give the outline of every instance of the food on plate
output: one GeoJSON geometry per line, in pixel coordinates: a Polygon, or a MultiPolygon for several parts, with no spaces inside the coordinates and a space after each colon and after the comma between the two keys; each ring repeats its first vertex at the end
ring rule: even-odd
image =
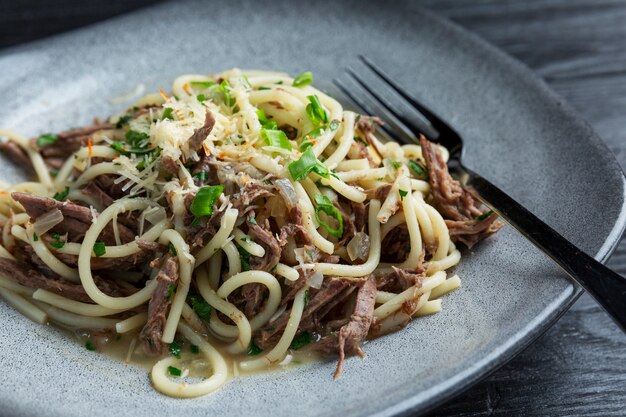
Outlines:
{"type": "Polygon", "coordinates": [[[421,137],[419,144],[403,145],[382,139],[376,132],[381,120],[343,109],[339,102],[311,85],[312,75],[306,72],[294,78],[282,73],[233,69],[216,75],[184,75],[175,80],[171,93],[148,94],[125,112],[85,127],[28,139],[12,131],[0,131],[2,151],[36,175],[36,180],[4,186],[0,196],[2,239],[0,250],[0,296],[36,323],[53,322],[79,333],[88,350],[105,350],[123,335],[129,361],[152,358],[151,378],[156,389],[170,396],[191,397],[207,394],[223,385],[229,376],[288,364],[313,355],[339,357],[335,377],[341,374],[346,355],[363,355],[362,342],[402,329],[414,318],[441,311],[441,296],[461,285],[459,276],[447,273],[462,258],[457,243],[470,247],[498,230],[503,223],[447,173],[447,150],[421,137]]]}

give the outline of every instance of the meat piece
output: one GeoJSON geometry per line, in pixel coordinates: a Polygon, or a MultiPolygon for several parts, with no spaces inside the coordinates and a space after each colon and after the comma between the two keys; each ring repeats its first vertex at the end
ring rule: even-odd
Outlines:
{"type": "Polygon", "coordinates": [[[411,248],[410,237],[406,224],[400,224],[391,230],[385,237],[382,242],[382,247],[385,248],[382,252],[381,257],[381,262],[394,263],[400,263],[406,260],[411,248]]]}
{"type": "Polygon", "coordinates": [[[341,375],[346,352],[348,355],[357,354],[364,358],[364,354],[360,347],[361,342],[366,338],[373,320],[373,315],[377,290],[376,287],[376,281],[371,274],[358,291],[354,310],[348,323],[341,327],[338,334],[330,334],[323,337],[320,341],[312,346],[316,350],[325,353],[338,353],[340,358],[333,378],[337,379],[341,375]]]}
{"type": "MultiPolygon", "coordinates": [[[[193,253],[206,245],[212,237],[216,234],[220,227],[222,218],[226,210],[222,210],[220,211],[216,211],[207,219],[203,217],[196,226],[189,226],[190,230],[186,239],[190,246],[191,251],[193,253]]],[[[189,225],[193,222],[193,217],[191,214],[188,219],[185,219],[186,224],[189,225]]]]}
{"type": "Polygon", "coordinates": [[[373,168],[377,168],[379,165],[373,159],[372,155],[369,153],[367,145],[361,142],[355,141],[351,146],[351,154],[356,154],[355,158],[362,159],[367,159],[370,167],[373,168]]]}
{"type": "Polygon", "coordinates": [[[248,234],[265,249],[265,255],[262,257],[250,256],[250,265],[251,269],[256,270],[268,271],[275,267],[278,262],[279,262],[281,253],[281,247],[277,239],[271,232],[268,220],[266,220],[262,228],[259,224],[254,224],[250,222],[250,218],[246,218],[246,222],[248,226],[248,234]]]}
{"type": "Polygon", "coordinates": [[[500,228],[504,226],[504,222],[497,221],[498,217],[495,213],[493,213],[481,220],[456,221],[452,220],[445,220],[451,239],[455,242],[461,242],[470,248],[478,242],[491,235],[497,232],[500,228]]]}
{"type": "Polygon", "coordinates": [[[352,206],[344,203],[342,204],[339,200],[333,204],[338,210],[343,220],[343,233],[339,241],[335,245],[336,248],[344,246],[351,238],[355,236],[356,232],[356,227],[353,220],[354,218],[352,211],[352,206]]]}
{"type": "Polygon", "coordinates": [[[177,163],[172,157],[168,156],[163,156],[161,160],[161,167],[168,173],[172,175],[174,175],[178,173],[179,168],[177,163]]]}
{"type": "MultiPolygon", "coordinates": [[[[447,166],[435,145],[421,135],[420,142],[423,154],[429,174],[429,182],[435,206],[445,219],[464,222],[472,222],[478,217],[486,213],[478,199],[477,199],[457,181],[450,176],[447,166]]],[[[488,216],[489,224],[483,223],[479,226],[471,223],[466,227],[462,226],[463,232],[455,234],[455,238],[464,243],[469,247],[500,229],[504,225],[494,217],[488,216]],[[476,235],[470,238],[469,234],[476,235]]],[[[459,228],[460,224],[453,224],[454,228],[459,228]]]]}
{"type": "Polygon", "coordinates": [[[380,118],[376,117],[372,117],[361,115],[359,115],[355,122],[355,128],[360,131],[369,145],[378,155],[382,159],[383,153],[377,147],[377,145],[372,135],[376,130],[378,125],[379,127],[385,124],[380,118]]]}
{"type": "Polygon", "coordinates": [[[117,177],[111,174],[101,175],[96,177],[95,181],[100,188],[108,195],[114,199],[120,199],[126,196],[128,192],[123,190],[123,188],[127,181],[123,181],[118,183],[114,183],[117,177]]]}
{"type": "Polygon", "coordinates": [[[15,142],[9,140],[4,142],[0,142],[0,150],[6,153],[13,162],[18,164],[21,166],[31,170],[33,169],[32,164],[30,158],[26,152],[15,142]]]}
{"type": "Polygon", "coordinates": [[[314,263],[331,263],[335,264],[340,262],[339,256],[335,255],[330,255],[322,251],[315,246],[311,245],[306,245],[304,246],[306,257],[305,262],[314,263]]]}
{"type": "Polygon", "coordinates": [[[254,208],[252,203],[259,198],[273,196],[274,186],[255,181],[251,181],[246,184],[237,192],[231,195],[233,208],[239,210],[239,216],[241,217],[254,208]]]}
{"type": "MultiPolygon", "coordinates": [[[[87,183],[86,185],[81,188],[82,193],[92,197],[98,201],[105,208],[114,203],[114,199],[103,190],[97,183],[92,181],[87,183]]],[[[117,217],[118,223],[123,225],[132,231],[133,235],[137,233],[139,225],[139,217],[135,211],[130,211],[125,213],[119,213],[117,217]]]]}
{"type": "MultiPolygon", "coordinates": [[[[82,285],[72,283],[61,278],[47,276],[27,263],[19,262],[5,258],[0,258],[0,274],[4,277],[15,281],[20,284],[33,289],[43,289],[70,299],[86,303],[94,303],[85,291],[82,285]]],[[[94,277],[94,281],[99,289],[106,294],[112,296],[126,296],[132,293],[127,287],[122,287],[114,281],[101,279],[98,277],[94,277]]]]}
{"type": "Polygon", "coordinates": [[[422,264],[423,256],[422,254],[419,265],[415,270],[402,269],[392,266],[393,271],[376,277],[376,285],[378,290],[386,291],[395,293],[399,293],[414,285],[419,284],[424,280],[426,276],[425,274],[426,270],[422,264]]]}
{"type": "Polygon", "coordinates": [[[114,203],[114,199],[105,192],[94,182],[90,182],[81,188],[81,192],[86,195],[92,197],[100,203],[105,208],[109,206],[114,203]]]}
{"type": "MultiPolygon", "coordinates": [[[[325,280],[319,290],[310,289],[309,300],[307,305],[302,314],[301,323],[306,321],[317,311],[328,303],[333,301],[342,291],[349,287],[358,285],[358,281],[340,278],[331,278],[325,280]]],[[[277,342],[286,326],[290,314],[290,310],[286,310],[274,321],[268,324],[258,331],[254,342],[263,349],[273,346],[277,342]]]]}
{"type": "Polygon", "coordinates": [[[302,212],[300,206],[293,206],[288,213],[288,222],[281,228],[278,240],[281,247],[285,246],[287,243],[287,237],[294,236],[298,245],[309,245],[312,241],[310,236],[303,224],[302,217],[302,212]]]}
{"type": "MultiPolygon", "coordinates": [[[[93,125],[69,130],[57,134],[58,139],[54,143],[40,147],[40,152],[44,159],[58,157],[66,158],[86,144],[84,138],[91,135],[99,130],[110,129],[113,127],[110,123],[96,120],[93,125]]],[[[36,139],[32,139],[32,141],[36,146],[36,139]]]]}
{"type": "Polygon", "coordinates": [[[162,262],[159,272],[156,276],[157,286],[150,299],[148,307],[148,319],[139,336],[141,340],[143,340],[146,353],[153,356],[157,356],[162,354],[164,345],[162,341],[163,332],[166,321],[166,313],[171,302],[170,297],[170,286],[176,285],[179,277],[179,266],[176,258],[166,255],[162,262]]]}
{"type": "Polygon", "coordinates": [[[215,125],[215,120],[211,112],[207,110],[205,117],[204,125],[200,128],[196,129],[188,141],[189,149],[198,152],[201,148],[202,144],[206,139],[215,125]]]}
{"type": "Polygon", "coordinates": [[[204,184],[210,184],[215,185],[219,184],[217,173],[212,163],[217,159],[212,155],[206,155],[204,149],[200,151],[200,159],[193,167],[191,172],[194,177],[194,181],[197,186],[200,186],[204,184]],[[201,172],[206,173],[206,181],[202,182],[197,176],[201,172]]]}
{"type": "MultiPolygon", "coordinates": [[[[81,242],[86,232],[92,224],[93,214],[91,209],[76,204],[68,201],[64,202],[58,201],[52,198],[35,196],[30,194],[18,192],[12,192],[13,199],[22,204],[27,213],[33,220],[55,208],[59,209],[64,216],[64,220],[51,230],[60,234],[68,234],[69,241],[76,242],[81,242]]],[[[108,224],[101,233],[99,240],[107,244],[115,244],[115,241],[112,224],[108,224]]],[[[118,227],[120,239],[124,242],[134,241],[135,233],[120,223],[118,227]]]]}
{"type": "Polygon", "coordinates": [[[382,185],[377,187],[378,188],[367,190],[366,192],[369,198],[372,198],[380,201],[384,201],[387,197],[392,187],[392,184],[386,184],[382,185]]]}
{"type": "MultiPolygon", "coordinates": [[[[354,215],[354,224],[356,232],[364,232],[367,225],[367,217],[366,208],[365,204],[361,203],[351,202],[352,208],[354,215]]],[[[379,200],[382,201],[384,200],[379,200]]]]}
{"type": "Polygon", "coordinates": [[[266,289],[264,285],[257,283],[251,283],[242,286],[241,289],[234,294],[229,299],[237,308],[244,312],[247,318],[250,319],[256,316],[260,311],[263,305],[265,297],[266,289]]]}

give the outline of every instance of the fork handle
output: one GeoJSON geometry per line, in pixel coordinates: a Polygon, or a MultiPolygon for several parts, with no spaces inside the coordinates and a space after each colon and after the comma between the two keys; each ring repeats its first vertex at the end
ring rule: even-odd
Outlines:
{"type": "Polygon", "coordinates": [[[484,203],[496,212],[504,220],[516,229],[537,247],[550,257],[572,278],[594,297],[599,304],[606,310],[624,332],[626,332],[626,279],[586,254],[504,192],[487,180],[469,169],[465,168],[467,175],[463,180],[466,185],[474,188],[479,194],[484,203]]]}

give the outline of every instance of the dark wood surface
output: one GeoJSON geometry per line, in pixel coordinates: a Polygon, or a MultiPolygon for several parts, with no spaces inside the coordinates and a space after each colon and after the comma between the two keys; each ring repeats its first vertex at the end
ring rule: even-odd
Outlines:
{"type": "MultiPolygon", "coordinates": [[[[545,79],[552,88],[570,102],[590,123],[606,142],[622,165],[626,168],[626,0],[424,0],[420,3],[476,33],[522,61],[545,79]]],[[[529,416],[568,415],[626,416],[626,337],[588,296],[584,296],[543,336],[516,358],[483,381],[431,413],[438,416],[511,415],[529,416]]],[[[106,2],[88,2],[81,0],[48,1],[44,0],[9,1],[1,0],[0,5],[0,48],[12,45],[104,19],[155,2],[147,0],[110,0],[106,2]]],[[[609,262],[612,268],[626,276],[626,242],[624,239],[609,262]]]]}

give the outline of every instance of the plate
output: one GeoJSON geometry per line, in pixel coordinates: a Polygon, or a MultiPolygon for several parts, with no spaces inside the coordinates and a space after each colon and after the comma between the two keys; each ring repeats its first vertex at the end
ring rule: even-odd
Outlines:
{"type": "MultiPolygon", "coordinates": [[[[5,51],[0,56],[0,88],[4,104],[0,108],[0,125],[31,135],[89,123],[94,115],[104,117],[129,105],[114,98],[168,87],[177,74],[217,72],[232,67],[284,70],[294,74],[311,69],[318,84],[332,91],[330,80],[356,61],[357,54],[367,54],[410,91],[454,125],[466,140],[466,165],[486,176],[587,252],[606,260],[617,242],[625,226],[625,185],[623,173],[612,155],[584,121],[522,65],[467,32],[405,1],[386,8],[375,2],[297,3],[283,0],[266,4],[222,0],[209,3],[199,2],[168,3],[67,34],[5,51]]],[[[5,383],[0,390],[0,414],[10,416],[65,416],[156,415],[311,416],[317,415],[382,416],[424,411],[446,400],[507,361],[549,327],[581,293],[549,260],[508,227],[464,256],[457,270],[464,287],[444,298],[442,313],[414,321],[405,331],[366,344],[367,359],[350,358],[340,381],[332,381],[335,362],[309,364],[290,371],[263,374],[230,381],[218,392],[191,401],[168,398],[151,389],[148,372],[87,351],[53,327],[36,325],[0,303],[0,365],[5,383]]],[[[16,181],[21,172],[3,159],[2,180],[16,181]]]]}

